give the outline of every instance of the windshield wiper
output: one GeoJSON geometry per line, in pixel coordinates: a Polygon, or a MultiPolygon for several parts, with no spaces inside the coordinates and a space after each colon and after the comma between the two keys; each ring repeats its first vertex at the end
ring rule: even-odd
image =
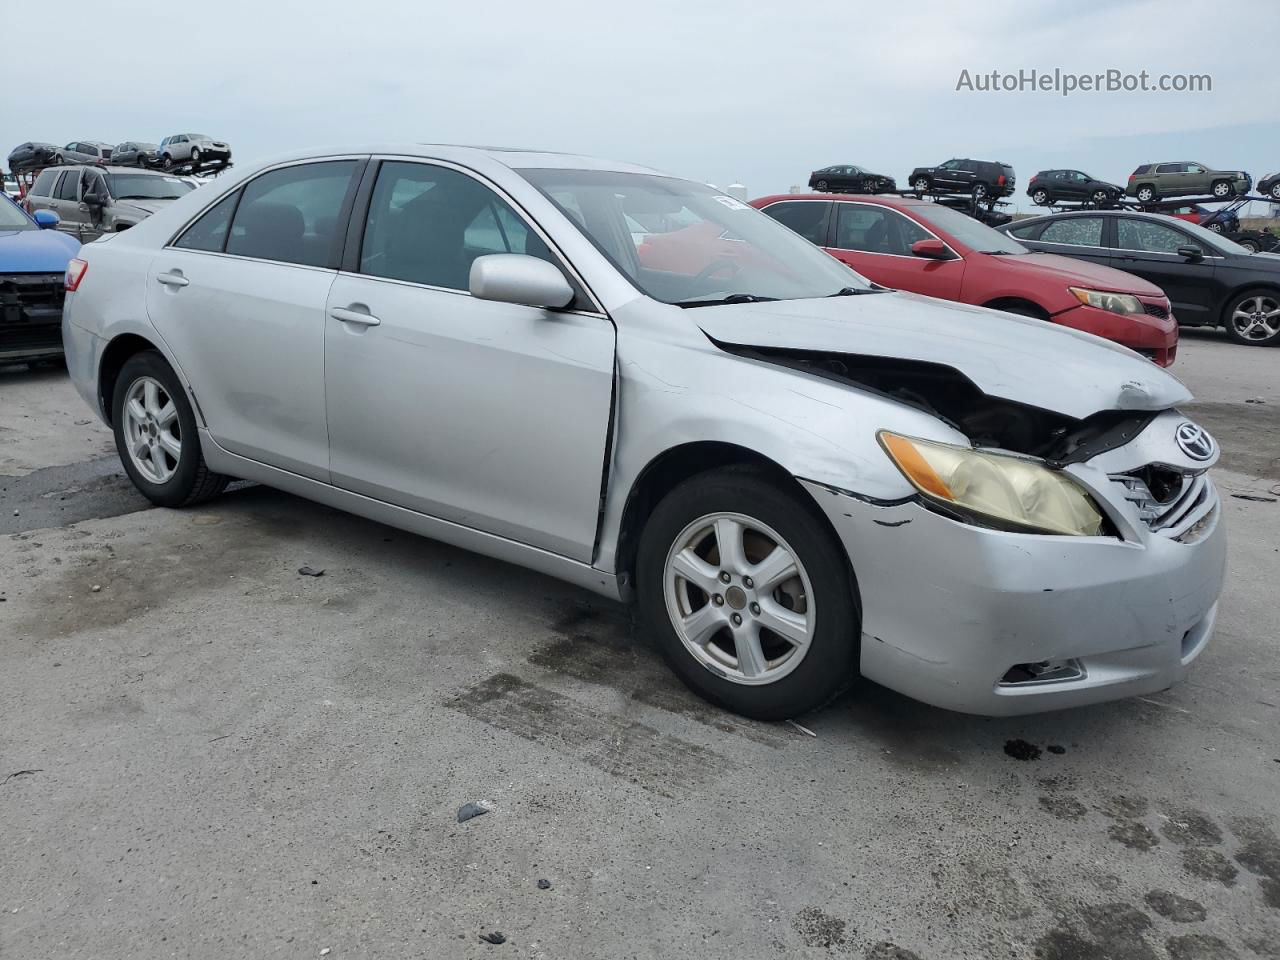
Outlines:
{"type": "Polygon", "coordinates": [[[1017,255],[1021,254],[1014,251],[998,250],[984,250],[978,252],[982,254],[994,256],[1017,255]]]}
{"type": "Polygon", "coordinates": [[[702,307],[707,306],[777,301],[779,298],[742,293],[736,293],[717,299],[676,301],[674,305],[684,308],[702,307]]]}
{"type": "Polygon", "coordinates": [[[845,287],[832,294],[825,296],[829,297],[853,296],[886,292],[883,288],[868,287],[864,288],[845,287]]]}

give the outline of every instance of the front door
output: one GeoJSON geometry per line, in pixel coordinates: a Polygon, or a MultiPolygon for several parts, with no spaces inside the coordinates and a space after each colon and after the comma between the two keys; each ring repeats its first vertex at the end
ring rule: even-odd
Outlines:
{"type": "Polygon", "coordinates": [[[1222,262],[1213,250],[1192,236],[1166,224],[1134,217],[1121,217],[1116,220],[1115,242],[1110,265],[1141,277],[1159,286],[1170,299],[1176,317],[1182,322],[1196,325],[1217,322],[1214,312],[1216,292],[1214,280],[1215,264],[1222,262]],[[1199,247],[1206,256],[1199,260],[1189,259],[1177,253],[1177,248],[1191,245],[1199,247]]]}
{"type": "Polygon", "coordinates": [[[325,337],[325,379],[333,484],[359,493],[585,562],[591,560],[597,527],[614,382],[615,331],[610,320],[581,301],[582,310],[555,311],[473,298],[469,292],[470,264],[480,255],[511,252],[532,255],[564,267],[527,220],[493,190],[458,169],[430,163],[390,160],[381,164],[371,196],[358,259],[337,278],[329,295],[325,337]]]}
{"type": "Polygon", "coordinates": [[[949,300],[959,300],[965,262],[957,256],[946,260],[926,259],[912,255],[911,246],[917,241],[934,237],[923,227],[898,212],[876,204],[856,202],[836,202],[836,228],[830,253],[865,277],[881,285],[949,300]]]}
{"type": "Polygon", "coordinates": [[[342,223],[355,173],[364,161],[349,159],[288,165],[265,172],[214,206],[152,260],[147,282],[147,311],[185,372],[213,440],[233,453],[318,480],[328,481],[328,441],[325,417],[324,382],[325,306],[341,251],[342,223]]]}

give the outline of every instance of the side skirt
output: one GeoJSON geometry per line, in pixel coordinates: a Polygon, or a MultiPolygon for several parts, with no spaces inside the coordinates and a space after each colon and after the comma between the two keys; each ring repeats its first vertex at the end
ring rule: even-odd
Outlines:
{"type": "Polygon", "coordinates": [[[252,481],[413,533],[536,571],[573,584],[614,600],[623,599],[615,576],[583,563],[534,547],[348,491],[231,453],[218,445],[202,428],[199,437],[209,469],[234,477],[252,481]]]}

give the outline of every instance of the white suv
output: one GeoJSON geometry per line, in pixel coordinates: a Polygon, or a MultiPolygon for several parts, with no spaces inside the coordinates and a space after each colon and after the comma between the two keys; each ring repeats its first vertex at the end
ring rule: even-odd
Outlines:
{"type": "Polygon", "coordinates": [[[231,153],[229,145],[222,141],[218,141],[204,135],[187,133],[170,136],[161,141],[158,152],[162,164],[167,167],[182,163],[192,162],[196,163],[217,160],[229,160],[231,153]]]}

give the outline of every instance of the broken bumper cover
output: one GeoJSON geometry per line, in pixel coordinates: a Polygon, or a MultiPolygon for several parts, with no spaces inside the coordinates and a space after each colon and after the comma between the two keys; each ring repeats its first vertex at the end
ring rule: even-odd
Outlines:
{"type": "Polygon", "coordinates": [[[868,678],[918,700],[955,711],[992,716],[1022,714],[1098,703],[1162,690],[1179,681],[1211,637],[1225,568],[1225,534],[1217,507],[1196,543],[1185,543],[1153,534],[1140,540],[1030,535],[992,530],[942,517],[913,500],[886,507],[806,482],[845,547],[857,579],[862,605],[861,673],[868,678]],[[1068,661],[1071,668],[1032,682],[1004,682],[1014,667],[1068,661]]]}
{"type": "Polygon", "coordinates": [[[1116,342],[1141,354],[1161,366],[1169,366],[1175,358],[1179,330],[1168,300],[1139,297],[1147,312],[1143,314],[1122,315],[1085,305],[1076,306],[1053,316],[1054,322],[1116,342]]]}

